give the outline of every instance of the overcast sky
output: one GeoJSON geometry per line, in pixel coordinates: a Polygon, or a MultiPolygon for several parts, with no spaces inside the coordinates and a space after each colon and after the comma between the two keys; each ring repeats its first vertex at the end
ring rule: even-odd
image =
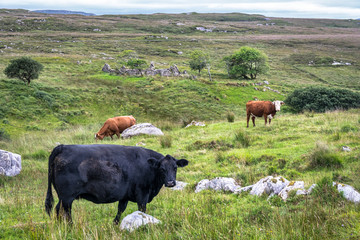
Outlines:
{"type": "Polygon", "coordinates": [[[32,10],[63,10],[82,11],[99,15],[106,14],[120,14],[153,13],[184,13],[188,12],[209,13],[222,12],[220,13],[231,12],[236,12],[254,14],[261,14],[270,17],[285,17],[308,18],[327,18],[356,19],[360,18],[360,0],[264,0],[171,0],[59,0],[55,1],[49,0],[0,0],[0,8],[16,9],[18,8],[32,10]]]}

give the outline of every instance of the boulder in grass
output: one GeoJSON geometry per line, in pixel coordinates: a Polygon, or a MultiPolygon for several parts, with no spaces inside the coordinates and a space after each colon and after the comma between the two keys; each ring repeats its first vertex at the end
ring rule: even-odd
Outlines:
{"type": "Polygon", "coordinates": [[[183,190],[186,186],[187,184],[188,186],[188,183],[180,181],[176,181],[176,185],[173,187],[169,189],[176,190],[183,190]]]}
{"type": "Polygon", "coordinates": [[[0,175],[11,176],[15,176],[19,174],[21,170],[21,156],[18,154],[2,150],[0,150],[0,175]]]}
{"type": "Polygon", "coordinates": [[[285,202],[288,197],[288,193],[293,190],[301,190],[305,191],[304,182],[305,181],[291,181],[287,186],[282,189],[278,195],[279,195],[285,202]]]}
{"type": "Polygon", "coordinates": [[[144,225],[151,224],[157,224],[161,222],[157,219],[151,216],[140,211],[136,211],[131,214],[126,216],[122,221],[120,225],[120,229],[123,230],[127,230],[131,232],[140,227],[144,225]]]}
{"type": "Polygon", "coordinates": [[[218,177],[211,180],[205,179],[201,180],[197,185],[195,191],[197,193],[203,190],[210,189],[212,189],[216,191],[220,191],[220,190],[233,192],[233,193],[237,191],[241,188],[236,182],[233,178],[222,177],[218,177]]]}
{"type": "Polygon", "coordinates": [[[345,184],[337,183],[333,182],[333,186],[335,186],[340,193],[342,192],[345,198],[350,201],[355,203],[359,203],[360,201],[360,193],[353,188],[352,186],[345,184]]]}
{"type": "Polygon", "coordinates": [[[272,194],[279,194],[283,188],[285,188],[290,182],[281,176],[277,177],[268,176],[260,180],[255,184],[252,187],[250,194],[260,196],[265,193],[269,195],[272,194]]]}
{"type": "Polygon", "coordinates": [[[150,123],[142,123],[140,124],[136,124],[124,130],[121,135],[123,139],[124,138],[128,138],[139,135],[149,135],[160,136],[164,135],[162,131],[158,128],[154,126],[150,123]]]}

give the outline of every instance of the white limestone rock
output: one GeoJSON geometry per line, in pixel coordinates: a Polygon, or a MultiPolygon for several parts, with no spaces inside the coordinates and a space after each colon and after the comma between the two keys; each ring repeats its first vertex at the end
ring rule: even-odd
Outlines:
{"type": "Polygon", "coordinates": [[[139,135],[152,135],[159,136],[164,135],[162,131],[158,128],[154,126],[150,123],[142,123],[140,124],[136,124],[124,130],[121,135],[123,139],[124,138],[127,138],[139,135]]]}
{"type": "Polygon", "coordinates": [[[183,190],[186,186],[187,184],[188,186],[188,183],[180,181],[176,181],[176,185],[173,187],[169,189],[176,190],[183,190]]]}
{"type": "Polygon", "coordinates": [[[288,197],[288,193],[292,190],[298,189],[303,190],[305,191],[304,182],[305,181],[291,181],[287,186],[282,189],[278,195],[279,195],[285,202],[288,197]]]}
{"type": "Polygon", "coordinates": [[[0,150],[0,175],[11,176],[15,176],[19,174],[21,170],[21,156],[18,154],[2,150],[0,150]]]}
{"type": "Polygon", "coordinates": [[[333,182],[333,186],[335,186],[339,192],[342,192],[345,198],[350,201],[355,203],[359,203],[360,201],[360,193],[353,188],[352,186],[345,184],[337,183],[333,182]]]}
{"type": "Polygon", "coordinates": [[[212,189],[216,191],[221,191],[219,190],[234,192],[239,191],[241,188],[241,186],[237,184],[235,180],[232,178],[222,177],[218,177],[211,180],[205,179],[201,180],[196,187],[195,192],[197,193],[203,190],[208,189],[212,189]]]}
{"type": "Polygon", "coordinates": [[[126,216],[122,221],[120,225],[120,229],[123,230],[127,230],[131,232],[141,226],[149,224],[157,224],[161,222],[157,219],[151,216],[140,211],[136,211],[131,214],[126,216]]]}
{"type": "Polygon", "coordinates": [[[275,194],[279,194],[283,188],[287,186],[289,183],[289,181],[282,177],[281,176],[277,177],[268,176],[260,180],[255,184],[253,186],[250,192],[251,195],[255,195],[260,196],[265,193],[269,195],[273,193],[275,194]]]}

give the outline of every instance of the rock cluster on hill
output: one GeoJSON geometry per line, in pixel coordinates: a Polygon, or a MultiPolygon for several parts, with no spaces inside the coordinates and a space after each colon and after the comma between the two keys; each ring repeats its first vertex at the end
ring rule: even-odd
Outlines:
{"type": "Polygon", "coordinates": [[[15,176],[19,174],[21,170],[21,156],[18,154],[2,150],[0,150],[0,175],[11,176],[15,176]]]}
{"type": "Polygon", "coordinates": [[[141,76],[153,76],[157,75],[169,77],[175,77],[182,76],[187,77],[189,76],[187,72],[186,71],[180,72],[178,68],[175,64],[166,69],[156,69],[153,62],[152,62],[148,68],[144,70],[138,69],[130,69],[123,66],[119,69],[111,69],[110,65],[106,63],[103,67],[102,71],[110,73],[113,73],[117,75],[141,76]]]}
{"type": "MultiPolygon", "coordinates": [[[[312,190],[316,187],[316,184],[311,185],[306,191],[303,181],[289,181],[281,176],[277,177],[268,176],[261,179],[256,183],[250,186],[242,187],[236,183],[234,179],[230,178],[218,177],[211,180],[204,179],[199,182],[195,188],[196,193],[206,189],[212,189],[218,191],[229,191],[235,194],[239,194],[242,192],[249,192],[249,194],[254,195],[260,196],[266,193],[270,197],[276,195],[280,196],[285,202],[288,197],[288,193],[293,190],[297,190],[296,195],[306,195],[311,194],[312,190]]],[[[360,193],[351,186],[345,184],[337,183],[333,182],[333,186],[335,186],[340,193],[341,191],[346,199],[355,203],[360,203],[360,193]]]]}

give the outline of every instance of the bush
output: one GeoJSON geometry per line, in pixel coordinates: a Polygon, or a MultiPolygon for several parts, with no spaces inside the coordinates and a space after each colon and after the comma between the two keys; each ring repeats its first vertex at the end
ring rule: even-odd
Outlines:
{"type": "Polygon", "coordinates": [[[308,88],[298,89],[289,95],[285,101],[285,103],[293,108],[296,112],[309,111],[322,112],[340,109],[360,108],[360,94],[348,90],[342,89],[329,88],[319,87],[306,87],[308,88]]]}
{"type": "Polygon", "coordinates": [[[228,112],[227,114],[227,118],[228,122],[234,122],[235,118],[235,114],[232,112],[228,112]]]}
{"type": "Polygon", "coordinates": [[[326,204],[336,204],[343,200],[345,200],[333,185],[333,180],[329,177],[324,177],[318,182],[316,186],[313,190],[311,195],[319,200],[320,200],[321,203],[326,204]]]}
{"type": "Polygon", "coordinates": [[[341,168],[343,165],[342,161],[338,155],[334,153],[333,154],[328,146],[328,145],[322,142],[317,142],[315,147],[313,151],[310,155],[309,158],[310,162],[309,164],[309,168],[325,168],[323,167],[330,168],[341,168]]]}
{"type": "Polygon", "coordinates": [[[160,139],[160,143],[163,149],[164,148],[170,148],[172,145],[172,137],[169,135],[163,135],[165,136],[161,136],[160,139]]]}
{"type": "Polygon", "coordinates": [[[245,132],[241,130],[237,130],[239,131],[235,132],[235,142],[239,142],[242,146],[246,148],[250,146],[251,142],[251,137],[245,132]]]}

